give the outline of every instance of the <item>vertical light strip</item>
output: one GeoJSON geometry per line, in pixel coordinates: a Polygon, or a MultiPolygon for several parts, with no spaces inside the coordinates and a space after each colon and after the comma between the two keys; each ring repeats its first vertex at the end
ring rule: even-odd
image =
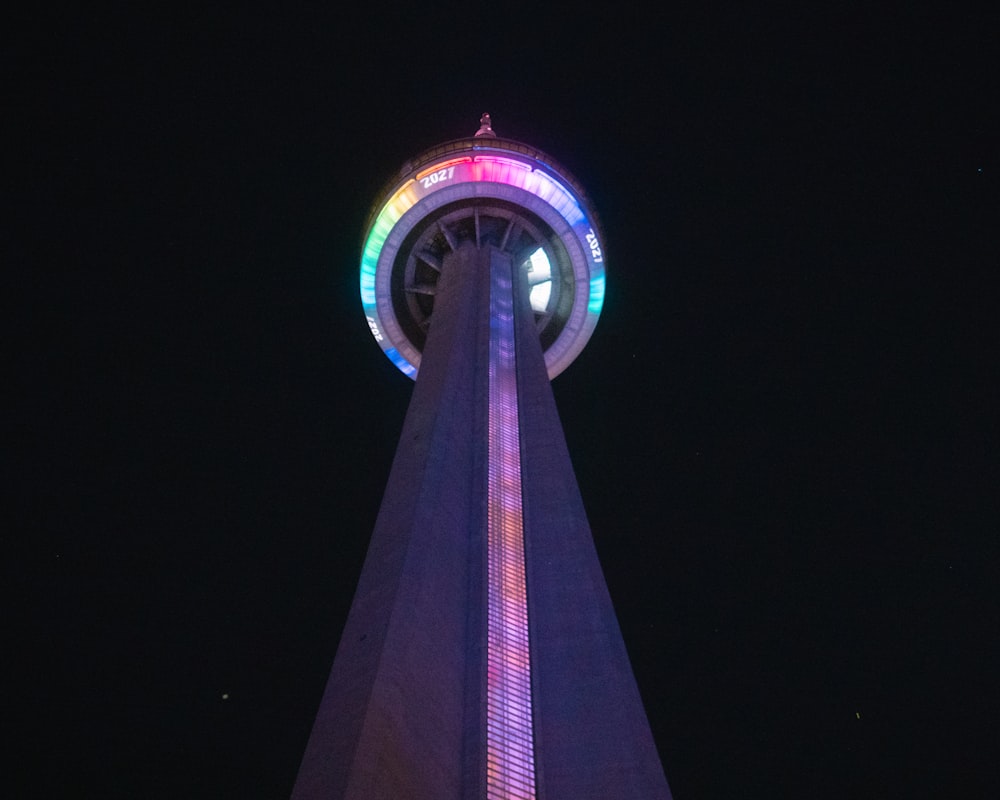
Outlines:
{"type": "Polygon", "coordinates": [[[534,800],[535,795],[530,658],[528,634],[517,391],[515,361],[512,274],[509,260],[502,264],[491,264],[489,367],[488,454],[488,559],[487,800],[534,800]]]}

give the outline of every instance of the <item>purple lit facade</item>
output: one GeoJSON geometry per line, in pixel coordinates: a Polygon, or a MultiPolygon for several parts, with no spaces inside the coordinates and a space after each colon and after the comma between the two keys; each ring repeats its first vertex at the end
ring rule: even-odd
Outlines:
{"type": "Polygon", "coordinates": [[[372,334],[395,365],[417,381],[364,568],[292,796],[293,800],[397,798],[519,800],[664,800],[670,796],[598,562],[549,383],[582,349],[594,329],[604,296],[604,259],[600,230],[581,187],[547,156],[525,145],[495,138],[486,117],[477,137],[444,144],[408,163],[375,206],[366,235],[361,268],[361,298],[372,334]]]}

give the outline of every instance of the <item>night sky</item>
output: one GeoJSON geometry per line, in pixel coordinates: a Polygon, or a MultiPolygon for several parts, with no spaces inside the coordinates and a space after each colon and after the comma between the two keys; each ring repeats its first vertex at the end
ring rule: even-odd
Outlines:
{"type": "Polygon", "coordinates": [[[548,151],[586,186],[604,226],[609,281],[603,316],[586,351],[553,385],[590,522],[668,779],[677,800],[749,798],[1000,798],[998,434],[996,280],[1000,223],[997,35],[1000,21],[948,4],[932,15],[830,6],[764,11],[752,4],[649,11],[496,3],[441,8],[417,4],[267,13],[113,11],[11,18],[5,28],[5,271],[13,303],[5,421],[7,645],[7,798],[269,799],[289,796],[366,550],[413,384],[383,356],[366,327],[357,289],[362,226],[379,190],[408,158],[440,142],[473,134],[486,110],[499,134],[548,151]]]}

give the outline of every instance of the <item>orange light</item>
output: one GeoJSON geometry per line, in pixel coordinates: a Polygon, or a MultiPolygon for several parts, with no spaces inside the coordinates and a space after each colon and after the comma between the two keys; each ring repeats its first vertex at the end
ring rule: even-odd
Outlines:
{"type": "Polygon", "coordinates": [[[468,163],[472,161],[471,157],[466,156],[452,159],[437,163],[415,175],[415,180],[419,180],[426,176],[442,169],[462,163],[468,163]]]}

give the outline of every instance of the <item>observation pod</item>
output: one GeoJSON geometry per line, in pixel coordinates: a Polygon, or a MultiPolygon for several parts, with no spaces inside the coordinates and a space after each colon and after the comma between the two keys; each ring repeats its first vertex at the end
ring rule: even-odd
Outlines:
{"type": "Polygon", "coordinates": [[[582,188],[568,172],[536,148],[494,136],[486,114],[476,136],[444,143],[407,162],[376,203],[366,225],[360,276],[361,299],[370,330],[388,358],[403,372],[415,380],[433,311],[444,256],[467,242],[493,246],[510,255],[529,277],[530,297],[550,379],[561,373],[580,353],[593,333],[603,304],[605,288],[604,256],[599,224],[582,188]]]}

